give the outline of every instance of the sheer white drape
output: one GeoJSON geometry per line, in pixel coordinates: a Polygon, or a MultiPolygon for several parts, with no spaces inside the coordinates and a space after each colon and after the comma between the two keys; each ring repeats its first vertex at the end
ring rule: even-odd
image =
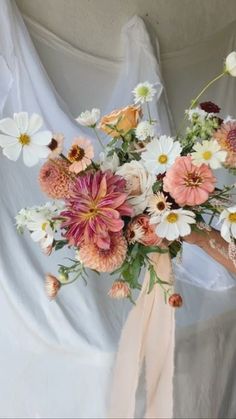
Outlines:
{"type": "MultiPolygon", "coordinates": [[[[45,200],[37,185],[38,168],[29,169],[24,167],[22,162],[12,163],[1,156],[0,174],[1,184],[0,230],[1,240],[0,272],[1,284],[0,300],[2,319],[0,330],[0,417],[105,417],[112,368],[120,332],[130,307],[129,303],[111,301],[105,295],[113,280],[107,276],[103,278],[90,274],[87,289],[82,282],[63,289],[56,302],[50,303],[44,295],[43,278],[45,271],[55,272],[57,263],[66,256],[62,251],[49,258],[44,257],[27,236],[19,237],[14,228],[14,216],[21,207],[37,204],[45,200]]],[[[83,133],[69,113],[76,115],[85,108],[100,106],[103,112],[133,101],[130,92],[138,81],[147,80],[157,83],[159,91],[158,101],[153,105],[152,112],[159,122],[159,132],[169,132],[173,129],[161,78],[159,65],[142,20],[135,16],[123,29],[125,59],[121,62],[110,62],[78,51],[36,24],[29,22],[30,31],[40,53],[44,58],[49,75],[64,101],[57,94],[35,51],[21,17],[13,1],[0,0],[0,111],[2,117],[20,110],[41,113],[48,128],[65,133],[67,146],[74,135],[83,133]]],[[[193,246],[185,246],[183,266],[176,269],[177,285],[184,297],[185,305],[177,314],[177,341],[175,387],[175,417],[234,417],[236,409],[233,393],[236,383],[232,373],[235,356],[235,294],[234,279],[224,269],[193,246]]],[[[180,56],[164,57],[163,66],[172,105],[184,108],[191,94],[190,90],[209,75],[215,68],[220,71],[219,56],[223,57],[235,44],[234,25],[225,32],[220,51],[209,54],[207,44],[201,55],[202,48],[197,46],[199,55],[189,61],[190,50],[180,56]]],[[[232,114],[235,106],[235,84],[229,78],[216,88],[216,95],[232,114]]],[[[143,396],[140,390],[136,416],[142,417],[143,396]]],[[[95,138],[92,140],[98,154],[100,150],[95,138]]],[[[209,47],[215,43],[209,39],[209,47]]],[[[223,37],[219,35],[218,44],[223,37]]]]}

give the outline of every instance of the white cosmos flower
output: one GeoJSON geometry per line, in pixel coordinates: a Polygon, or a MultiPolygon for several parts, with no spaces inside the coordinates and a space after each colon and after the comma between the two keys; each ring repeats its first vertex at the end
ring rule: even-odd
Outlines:
{"type": "Polygon", "coordinates": [[[93,129],[96,125],[96,124],[100,118],[100,110],[96,108],[93,108],[91,111],[87,110],[79,115],[76,120],[80,125],[88,127],[93,127],[93,129]]]}
{"type": "Polygon", "coordinates": [[[44,214],[37,212],[36,211],[29,222],[28,221],[27,227],[31,233],[31,237],[33,241],[38,242],[40,242],[40,244],[43,248],[47,248],[47,247],[52,245],[54,238],[54,233],[50,223],[50,220],[46,219],[45,220],[44,214]]]}
{"type": "Polygon", "coordinates": [[[99,154],[100,160],[100,167],[103,172],[107,170],[111,170],[114,174],[118,168],[120,163],[119,161],[119,158],[116,153],[112,153],[114,154],[111,156],[107,156],[107,154],[103,152],[99,154]]]}
{"type": "Polygon", "coordinates": [[[162,216],[152,217],[150,221],[151,224],[157,224],[155,231],[158,236],[162,238],[165,238],[170,241],[175,240],[179,238],[191,234],[191,229],[190,224],[196,223],[195,214],[191,211],[185,210],[181,208],[180,209],[174,210],[166,211],[162,216]]]}
{"type": "Polygon", "coordinates": [[[135,130],[135,133],[138,140],[143,141],[150,137],[152,138],[154,135],[154,126],[148,121],[141,121],[137,126],[135,130]]]}
{"type": "Polygon", "coordinates": [[[225,68],[227,72],[227,73],[234,77],[236,77],[236,51],[232,51],[226,58],[225,64],[225,68]]]}
{"type": "Polygon", "coordinates": [[[135,215],[139,214],[143,212],[147,206],[147,202],[148,198],[152,193],[152,187],[155,181],[155,177],[151,174],[149,174],[141,161],[132,160],[132,162],[126,163],[118,168],[116,174],[122,177],[126,180],[126,191],[128,195],[128,200],[134,209],[135,215]]]}
{"type": "Polygon", "coordinates": [[[201,143],[196,143],[193,148],[196,151],[191,154],[193,163],[194,165],[199,166],[204,163],[208,165],[213,169],[217,169],[221,167],[227,156],[227,152],[222,150],[217,140],[211,140],[209,141],[205,140],[201,143]]]}
{"type": "Polygon", "coordinates": [[[134,97],[135,101],[134,99],[135,104],[140,103],[144,104],[143,103],[152,101],[153,98],[157,91],[154,87],[154,85],[146,81],[147,82],[140,83],[135,87],[133,91],[134,97]]]}
{"type": "Polygon", "coordinates": [[[23,160],[26,166],[32,166],[38,163],[40,158],[47,158],[51,150],[46,146],[51,142],[52,134],[50,131],[39,131],[43,123],[42,117],[34,113],[30,118],[27,112],[21,112],[19,113],[14,113],[13,118],[7,118],[0,120],[0,131],[4,134],[0,134],[0,145],[3,149],[3,154],[11,160],[16,161],[20,155],[22,148],[23,150],[23,160]]]}
{"type": "Polygon", "coordinates": [[[181,146],[179,142],[173,140],[173,138],[163,135],[159,138],[154,138],[151,142],[147,144],[146,149],[142,154],[142,158],[145,166],[149,172],[155,175],[165,173],[173,164],[176,158],[180,156],[181,150],[181,146]]]}
{"type": "Polygon", "coordinates": [[[221,213],[219,218],[219,222],[223,221],[223,223],[221,227],[221,235],[224,239],[225,240],[230,243],[231,242],[231,238],[236,238],[236,206],[233,206],[226,209],[221,213]]]}

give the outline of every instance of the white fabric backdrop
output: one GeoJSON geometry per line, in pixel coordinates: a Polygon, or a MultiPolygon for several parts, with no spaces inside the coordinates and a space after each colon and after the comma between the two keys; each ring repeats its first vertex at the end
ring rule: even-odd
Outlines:
{"type": "MultiPolygon", "coordinates": [[[[110,277],[99,278],[95,275],[90,276],[87,289],[81,282],[63,289],[56,302],[49,303],[43,290],[43,276],[46,271],[55,272],[56,265],[65,255],[61,251],[49,259],[42,255],[28,237],[18,237],[14,227],[14,216],[21,207],[39,203],[45,199],[41,194],[37,185],[38,168],[26,169],[22,162],[12,163],[1,156],[0,174],[1,182],[1,246],[0,269],[1,286],[0,301],[2,317],[0,332],[0,417],[82,417],[105,417],[112,369],[120,331],[131,305],[126,302],[115,302],[108,299],[105,294],[111,283],[110,277]]],[[[46,51],[48,63],[54,75],[53,81],[68,106],[60,99],[41,64],[14,3],[6,0],[0,0],[0,101],[2,117],[23,109],[32,112],[38,112],[44,117],[46,126],[54,131],[64,131],[69,145],[73,135],[82,132],[74,123],[68,109],[75,115],[84,108],[101,105],[103,112],[131,101],[130,92],[137,82],[145,79],[158,83],[161,95],[151,111],[160,122],[159,128],[161,132],[173,131],[160,74],[160,69],[143,22],[135,16],[124,28],[123,33],[126,54],[123,62],[113,63],[80,52],[31,22],[32,30],[38,49],[46,51]]],[[[185,298],[185,307],[177,312],[177,341],[175,387],[175,417],[235,417],[236,407],[233,392],[236,386],[235,378],[232,374],[235,356],[235,303],[236,291],[234,280],[224,269],[193,246],[185,246],[183,267],[176,267],[177,285],[185,298]]],[[[229,78],[216,91],[229,92],[229,106],[232,110],[236,99],[231,93],[235,86],[229,78]]],[[[143,394],[141,388],[136,412],[138,417],[142,417],[143,394]]],[[[220,71],[217,50],[213,59],[210,55],[207,69],[214,61],[216,69],[220,71]]],[[[227,49],[233,47],[226,40],[220,56],[225,56],[227,49]]],[[[234,30],[229,28],[232,38],[235,42],[234,30]]],[[[94,139],[94,145],[99,153],[99,146],[94,139]]],[[[183,89],[181,101],[186,93],[183,89]]],[[[224,99],[222,105],[228,104],[224,99]]]]}

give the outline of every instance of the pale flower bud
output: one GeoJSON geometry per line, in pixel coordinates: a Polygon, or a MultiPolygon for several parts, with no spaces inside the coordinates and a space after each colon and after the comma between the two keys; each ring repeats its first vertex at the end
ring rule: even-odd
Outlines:
{"type": "Polygon", "coordinates": [[[225,65],[225,69],[227,73],[234,77],[236,77],[236,51],[232,51],[226,58],[225,65]]]}

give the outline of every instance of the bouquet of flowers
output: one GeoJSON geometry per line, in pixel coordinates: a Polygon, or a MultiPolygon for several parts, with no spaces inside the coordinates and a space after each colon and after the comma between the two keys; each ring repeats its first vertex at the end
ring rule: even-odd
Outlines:
{"type": "Polygon", "coordinates": [[[141,289],[140,278],[141,269],[145,267],[150,272],[149,293],[156,283],[161,286],[171,305],[181,306],[181,296],[170,295],[169,285],[158,276],[152,262],[151,254],[169,252],[172,259],[181,253],[182,241],[194,229],[205,235],[216,215],[222,223],[221,235],[229,244],[230,255],[234,254],[236,234],[236,207],[231,204],[231,196],[234,185],[227,185],[220,191],[216,186],[216,179],[213,172],[219,168],[225,167],[232,171],[236,171],[236,120],[229,117],[223,119],[219,116],[220,108],[211,102],[199,103],[199,98],[212,83],[226,74],[236,75],[236,51],[227,56],[224,71],[204,88],[185,113],[184,121],[188,120],[188,127],[174,138],[167,135],[157,135],[156,130],[157,121],[152,118],[149,105],[156,93],[155,85],[146,82],[138,84],[134,90],[134,103],[100,118],[99,108],[84,112],[76,119],[78,123],[93,130],[104,151],[96,162],[92,144],[88,138],[75,137],[69,150],[63,150],[63,135],[40,130],[43,122],[39,115],[33,114],[30,118],[26,112],[15,113],[13,119],[5,118],[0,121],[0,145],[3,149],[3,154],[11,160],[17,160],[22,150],[24,163],[28,166],[36,165],[41,157],[47,159],[41,167],[38,178],[41,189],[52,201],[40,206],[21,209],[15,218],[18,232],[28,231],[33,241],[38,242],[46,256],[66,246],[74,249],[74,258],[70,260],[70,266],[60,265],[58,275],[46,274],[46,287],[49,298],[55,298],[60,288],[80,278],[85,280],[88,268],[99,273],[108,272],[114,275],[115,281],[109,293],[110,298],[132,298],[132,289],[141,289]],[[209,224],[205,223],[205,215],[210,215],[209,224]],[[110,141],[104,141],[104,133],[110,141]]]}

